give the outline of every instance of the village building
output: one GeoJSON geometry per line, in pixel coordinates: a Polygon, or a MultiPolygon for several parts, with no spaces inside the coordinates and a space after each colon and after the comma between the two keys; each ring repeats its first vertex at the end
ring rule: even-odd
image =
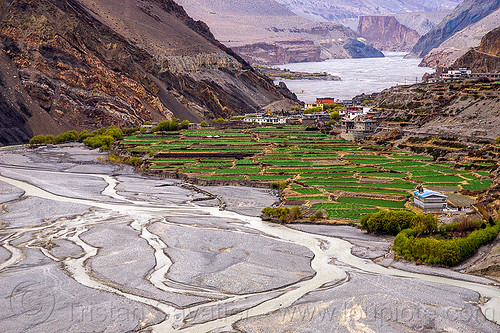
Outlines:
{"type": "Polygon", "coordinates": [[[282,125],[287,123],[287,117],[283,117],[275,116],[277,117],[262,116],[258,116],[256,117],[252,117],[246,118],[245,117],[243,121],[247,123],[255,123],[261,125],[282,125]]]}
{"type": "Polygon", "coordinates": [[[376,130],[378,129],[379,123],[377,120],[362,115],[358,115],[351,118],[345,118],[341,123],[341,137],[346,140],[351,141],[358,141],[363,139],[368,136],[375,134],[376,130]]]}
{"type": "Polygon", "coordinates": [[[197,129],[201,128],[201,123],[189,123],[188,128],[188,129],[193,130],[193,129],[197,129]]]}
{"type": "Polygon", "coordinates": [[[308,114],[304,114],[302,120],[302,124],[307,125],[313,125],[318,124],[320,125],[330,121],[330,114],[327,112],[313,112],[315,113],[308,114]]]}
{"type": "Polygon", "coordinates": [[[305,104],[305,109],[307,109],[319,107],[323,107],[323,104],[313,103],[309,103],[311,104],[305,104]]]}
{"type": "Polygon", "coordinates": [[[414,192],[414,205],[424,211],[442,211],[447,209],[448,207],[447,201],[448,197],[442,193],[422,188],[420,188],[414,192]]]}
{"type": "Polygon", "coordinates": [[[327,98],[317,98],[316,100],[316,104],[320,105],[329,104],[336,104],[336,103],[335,99],[330,97],[325,97],[327,98]]]}

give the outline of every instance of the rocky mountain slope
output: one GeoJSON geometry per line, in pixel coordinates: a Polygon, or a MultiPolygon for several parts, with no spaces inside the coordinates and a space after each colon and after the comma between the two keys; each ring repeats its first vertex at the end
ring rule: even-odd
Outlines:
{"type": "Polygon", "coordinates": [[[488,72],[500,73],[500,26],[487,34],[483,37],[479,46],[470,50],[453,64],[453,68],[457,68],[469,67],[473,72],[482,73],[490,73],[488,72]]]}
{"type": "Polygon", "coordinates": [[[464,81],[465,82],[441,83],[425,83],[408,86],[400,86],[387,89],[378,94],[376,98],[377,106],[385,109],[384,114],[388,120],[408,122],[416,124],[416,126],[404,128],[412,133],[443,136],[464,137],[474,139],[482,139],[493,140],[500,135],[500,84],[496,83],[485,84],[480,82],[464,81]]]}
{"type": "MultiPolygon", "coordinates": [[[[344,46],[349,38],[359,39],[360,35],[345,26],[328,22],[313,22],[297,15],[281,4],[273,0],[238,0],[234,1],[224,0],[178,0],[191,17],[205,21],[219,41],[230,47],[252,64],[268,65],[281,64],[290,62],[319,61],[334,58],[349,58],[353,56],[344,46]]],[[[363,52],[369,56],[380,56],[379,52],[373,53],[370,47],[363,52]]]]}
{"type": "Polygon", "coordinates": [[[414,45],[418,40],[420,36],[418,32],[403,25],[393,16],[360,16],[359,21],[358,32],[366,39],[370,45],[378,49],[386,51],[410,51],[414,45]]]}
{"type": "Polygon", "coordinates": [[[443,67],[450,67],[456,60],[469,51],[470,48],[479,46],[482,38],[489,32],[499,26],[500,18],[500,9],[498,9],[476,23],[470,25],[451,36],[438,47],[431,50],[422,60],[421,65],[432,67],[439,65],[443,67]]]}
{"type": "Polygon", "coordinates": [[[457,6],[453,12],[449,15],[436,27],[425,35],[421,37],[412,50],[412,54],[423,58],[426,55],[433,49],[439,46],[447,39],[457,32],[482,19],[498,9],[500,6],[500,0],[465,0],[464,2],[457,6]]]}
{"type": "Polygon", "coordinates": [[[275,87],[272,81],[257,73],[242,59],[215,39],[206,25],[189,17],[181,7],[171,0],[18,0],[14,1],[0,0],[0,144],[22,142],[35,133],[56,133],[69,128],[90,129],[108,125],[131,126],[147,120],[159,120],[173,116],[194,121],[202,119],[248,112],[269,104],[288,108],[294,97],[288,90],[275,87]]]}
{"type": "Polygon", "coordinates": [[[425,1],[411,0],[366,0],[362,1],[356,0],[355,1],[347,0],[276,0],[298,15],[314,21],[328,21],[341,23],[355,30],[358,24],[358,17],[366,15],[379,15],[396,13],[415,12],[434,12],[444,10],[452,10],[463,0],[429,0],[425,1]]]}

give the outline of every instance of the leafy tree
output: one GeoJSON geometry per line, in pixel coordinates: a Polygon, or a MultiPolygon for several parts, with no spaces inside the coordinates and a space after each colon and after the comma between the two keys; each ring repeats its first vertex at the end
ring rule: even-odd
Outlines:
{"type": "Polygon", "coordinates": [[[340,111],[334,111],[330,113],[330,120],[339,120],[341,118],[339,112],[340,111]]]}
{"type": "Polygon", "coordinates": [[[221,117],[222,118],[214,119],[213,122],[216,123],[225,123],[226,121],[225,119],[221,117]]]}
{"type": "Polygon", "coordinates": [[[311,114],[315,112],[321,112],[323,111],[323,107],[319,106],[320,107],[315,107],[307,109],[304,112],[304,114],[311,114]]]}
{"type": "Polygon", "coordinates": [[[157,126],[153,129],[154,132],[165,131],[169,131],[170,129],[170,121],[166,120],[162,120],[164,121],[160,121],[157,126]]]}
{"type": "Polygon", "coordinates": [[[180,129],[188,129],[190,124],[191,123],[187,120],[185,120],[181,122],[179,128],[180,129]]]}
{"type": "Polygon", "coordinates": [[[295,221],[303,217],[300,207],[296,206],[295,206],[291,208],[289,213],[287,217],[288,222],[290,222],[295,221]]]}
{"type": "Polygon", "coordinates": [[[87,138],[84,140],[84,144],[90,147],[95,148],[99,148],[103,150],[107,150],[110,149],[115,140],[116,139],[112,136],[108,135],[95,135],[97,136],[92,136],[87,138]]]}
{"type": "Polygon", "coordinates": [[[171,122],[170,123],[169,130],[171,131],[175,131],[179,129],[180,119],[176,118],[172,118],[171,122]]]}
{"type": "Polygon", "coordinates": [[[201,127],[208,127],[209,126],[208,122],[204,121],[203,120],[200,124],[201,127]]]}
{"type": "Polygon", "coordinates": [[[114,138],[115,140],[119,140],[123,138],[123,131],[114,126],[111,126],[107,128],[107,130],[102,134],[105,136],[110,136],[114,138]]]}

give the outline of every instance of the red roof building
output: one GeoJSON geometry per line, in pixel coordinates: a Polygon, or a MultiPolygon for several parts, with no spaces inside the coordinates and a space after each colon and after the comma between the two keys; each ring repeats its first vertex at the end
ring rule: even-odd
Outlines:
{"type": "Polygon", "coordinates": [[[317,98],[316,100],[316,104],[336,104],[335,99],[333,98],[317,98]]]}

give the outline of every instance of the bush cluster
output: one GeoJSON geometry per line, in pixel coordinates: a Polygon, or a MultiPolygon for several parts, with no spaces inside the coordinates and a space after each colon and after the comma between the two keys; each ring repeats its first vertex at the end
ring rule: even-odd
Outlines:
{"type": "Polygon", "coordinates": [[[264,208],[262,211],[263,216],[277,219],[283,223],[287,223],[295,221],[303,217],[300,207],[295,206],[291,208],[281,207],[274,207],[276,208],[268,207],[264,208]]]}
{"type": "Polygon", "coordinates": [[[117,140],[123,139],[123,131],[113,126],[111,126],[107,128],[102,128],[98,129],[87,135],[88,132],[84,133],[85,139],[83,139],[83,143],[88,146],[92,148],[98,148],[103,150],[107,150],[111,148],[112,144],[117,140]]]}
{"type": "Polygon", "coordinates": [[[446,240],[439,240],[427,237],[425,238],[417,238],[417,232],[413,229],[407,229],[398,234],[395,239],[393,249],[397,254],[408,260],[420,260],[429,264],[435,264],[449,266],[454,266],[474,254],[480,246],[492,241],[496,238],[500,230],[500,224],[488,225],[483,229],[475,230],[466,237],[446,240]]]}
{"type": "Polygon", "coordinates": [[[172,118],[172,120],[171,121],[167,120],[160,121],[156,127],[154,127],[153,131],[156,132],[160,132],[175,131],[188,128],[190,123],[187,119],[181,122],[180,119],[176,118],[172,118]]]}
{"type": "Polygon", "coordinates": [[[416,215],[414,213],[407,211],[395,211],[383,210],[376,213],[369,214],[363,217],[360,221],[361,229],[366,230],[371,233],[377,233],[381,234],[383,233],[395,235],[401,231],[408,228],[412,228],[412,222],[416,215]]]}
{"type": "Polygon", "coordinates": [[[113,126],[106,128],[101,128],[90,133],[86,129],[79,133],[75,130],[71,130],[60,134],[55,137],[52,135],[38,135],[33,137],[30,141],[30,145],[49,144],[58,143],[77,142],[79,141],[90,147],[94,148],[109,149],[114,142],[115,141],[123,138],[123,134],[122,130],[113,126]]]}
{"type": "Polygon", "coordinates": [[[284,190],[288,186],[288,182],[286,181],[282,181],[284,182],[274,182],[271,184],[271,188],[274,189],[279,189],[284,190]]]}
{"type": "Polygon", "coordinates": [[[136,157],[120,157],[113,154],[111,154],[108,156],[108,160],[115,163],[122,163],[130,165],[137,167],[141,165],[143,162],[144,161],[140,158],[136,157]]]}

